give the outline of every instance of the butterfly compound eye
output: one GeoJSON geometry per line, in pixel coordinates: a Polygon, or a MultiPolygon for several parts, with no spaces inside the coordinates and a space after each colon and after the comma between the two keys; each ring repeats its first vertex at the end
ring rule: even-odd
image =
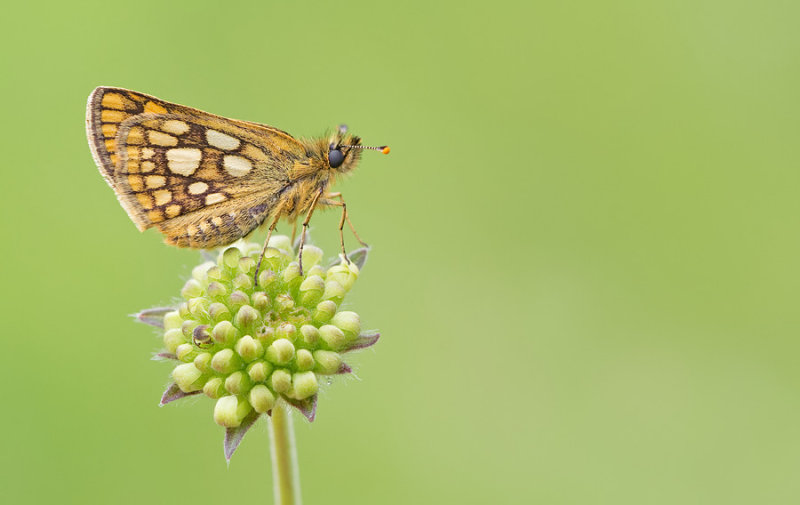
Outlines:
{"type": "Polygon", "coordinates": [[[330,149],[329,152],[329,165],[333,168],[337,168],[343,163],[344,159],[344,155],[341,150],[337,149],[330,149]]]}

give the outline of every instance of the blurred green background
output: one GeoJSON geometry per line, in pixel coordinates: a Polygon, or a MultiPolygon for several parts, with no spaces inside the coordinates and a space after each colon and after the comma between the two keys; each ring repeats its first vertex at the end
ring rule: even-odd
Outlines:
{"type": "MultiPolygon", "coordinates": [[[[271,124],[300,136],[314,136],[344,121],[369,144],[390,144],[391,156],[366,153],[357,174],[336,187],[346,195],[354,222],[374,252],[348,303],[383,339],[355,359],[358,378],[340,378],[324,393],[313,425],[295,417],[305,503],[789,504],[800,496],[800,387],[797,296],[800,279],[798,231],[800,42],[798,2],[685,1],[455,2],[170,2],[142,0],[135,2],[14,3],[6,6],[0,24],[2,51],[3,253],[3,441],[0,481],[4,503],[272,503],[266,423],[249,433],[228,469],[222,454],[222,430],[212,421],[213,402],[204,398],[157,408],[170,368],[149,358],[159,347],[158,333],[129,319],[128,313],[174,301],[199,254],[164,246],[157,232],[138,233],[93,164],[84,133],[85,98],[98,85],[122,86],[226,116],[271,124]]],[[[316,243],[335,255],[337,211],[315,216],[312,233],[316,243]]]]}

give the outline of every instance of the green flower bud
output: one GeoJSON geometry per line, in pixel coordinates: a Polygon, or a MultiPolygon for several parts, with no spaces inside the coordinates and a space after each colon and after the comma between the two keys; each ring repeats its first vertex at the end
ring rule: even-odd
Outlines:
{"type": "Polygon", "coordinates": [[[265,312],[271,307],[271,303],[269,297],[263,292],[255,292],[252,297],[252,306],[260,312],[265,312]]]}
{"type": "Polygon", "coordinates": [[[335,302],[328,300],[318,303],[313,315],[313,321],[317,324],[322,324],[328,322],[333,316],[337,310],[337,306],[335,302]]]}
{"type": "Polygon", "coordinates": [[[292,381],[294,392],[294,398],[300,400],[311,397],[319,391],[319,385],[316,376],[313,372],[308,371],[306,372],[300,372],[293,374],[292,381]]]}
{"type": "MultiPolygon", "coordinates": [[[[325,276],[326,271],[319,265],[313,265],[308,270],[306,274],[307,277],[316,276],[324,278],[325,276]]],[[[305,259],[304,261],[304,270],[305,268],[305,259]]]]}
{"type": "Polygon", "coordinates": [[[193,363],[184,363],[174,368],[172,372],[172,376],[175,382],[182,391],[186,393],[201,390],[204,384],[204,383],[201,371],[197,369],[193,363]]]}
{"type": "Polygon", "coordinates": [[[207,290],[208,295],[215,298],[219,298],[223,297],[228,294],[228,290],[226,286],[220,282],[214,281],[209,283],[207,290]]]}
{"type": "Polygon", "coordinates": [[[183,319],[187,319],[187,318],[191,317],[191,315],[188,310],[188,305],[184,302],[180,304],[179,303],[178,310],[179,316],[183,319]]]}
{"type": "Polygon", "coordinates": [[[306,278],[300,285],[299,289],[302,305],[311,306],[317,303],[321,299],[325,289],[325,281],[319,275],[313,275],[306,278]]]}
{"type": "Polygon", "coordinates": [[[200,283],[195,279],[189,279],[185,284],[180,294],[187,300],[191,298],[200,296],[203,292],[203,289],[200,283]]]}
{"type": "Polygon", "coordinates": [[[207,298],[199,297],[188,300],[187,304],[189,311],[195,319],[204,319],[207,315],[208,308],[210,304],[210,300],[207,298]]]}
{"type": "Polygon", "coordinates": [[[246,335],[237,341],[234,347],[236,351],[242,358],[246,362],[250,362],[260,357],[264,354],[264,347],[261,342],[248,335],[246,335]]]}
{"type": "Polygon", "coordinates": [[[240,370],[233,373],[228,376],[225,381],[225,389],[232,394],[242,394],[250,389],[251,383],[249,376],[240,370]]]}
{"type": "Polygon", "coordinates": [[[292,243],[289,237],[281,235],[276,235],[271,237],[269,243],[269,247],[274,248],[280,250],[284,254],[291,254],[291,251],[293,251],[292,243]]]}
{"type": "Polygon", "coordinates": [[[236,290],[229,296],[228,300],[228,304],[232,311],[235,311],[241,307],[250,304],[250,299],[248,295],[242,291],[236,290]]]}
{"type": "Polygon", "coordinates": [[[330,375],[338,373],[342,364],[342,357],[337,353],[332,351],[322,350],[313,351],[313,356],[316,363],[314,370],[317,373],[323,375],[330,375]]]}
{"type": "Polygon", "coordinates": [[[214,354],[211,361],[211,367],[220,374],[229,374],[236,370],[240,369],[243,364],[240,357],[230,348],[226,348],[221,350],[214,354]]]}
{"type": "Polygon", "coordinates": [[[298,349],[296,352],[296,366],[299,371],[308,371],[313,369],[315,364],[311,351],[307,349],[298,349]]]}
{"type": "Polygon", "coordinates": [[[291,341],[287,339],[276,339],[266,350],[265,356],[270,362],[283,365],[289,363],[294,358],[295,352],[295,348],[291,341]]]}
{"type": "Polygon", "coordinates": [[[193,336],[193,332],[194,328],[198,326],[200,323],[194,320],[188,319],[183,322],[181,326],[181,330],[183,334],[187,339],[191,339],[193,336]]]}
{"type": "Polygon", "coordinates": [[[209,268],[206,274],[208,279],[213,281],[217,281],[221,280],[225,278],[223,271],[217,266],[212,266],[214,267],[209,268]]]}
{"type": "Polygon", "coordinates": [[[307,324],[302,326],[300,330],[302,336],[302,340],[303,344],[309,347],[315,348],[320,338],[319,330],[315,326],[307,324]]]}
{"type": "Polygon", "coordinates": [[[249,402],[257,413],[265,413],[273,408],[275,401],[275,397],[271,391],[263,384],[255,385],[250,391],[249,396],[249,402]]]}
{"type": "Polygon", "coordinates": [[[241,329],[249,328],[252,324],[260,318],[260,314],[252,307],[248,305],[244,305],[239,309],[234,317],[233,321],[235,326],[241,329]]]}
{"type": "Polygon", "coordinates": [[[238,427],[247,415],[252,411],[252,407],[249,402],[236,396],[231,395],[222,397],[217,400],[214,411],[214,421],[221,426],[228,428],[233,428],[238,427]]]}
{"type": "Polygon", "coordinates": [[[235,247],[228,247],[222,254],[222,264],[229,268],[234,268],[238,266],[238,263],[241,257],[241,253],[239,249],[235,247]]]}
{"type": "Polygon", "coordinates": [[[343,331],[348,341],[351,341],[358,337],[361,331],[361,327],[360,318],[357,313],[350,311],[340,311],[335,314],[331,321],[331,323],[343,331]]]}
{"type": "Polygon", "coordinates": [[[263,383],[269,376],[272,372],[273,368],[271,364],[263,360],[259,360],[248,365],[247,370],[248,375],[253,383],[263,383]]]}
{"type": "Polygon", "coordinates": [[[335,350],[340,350],[347,344],[347,340],[343,331],[337,327],[332,325],[322,325],[319,329],[321,339],[325,342],[330,349],[335,350]]]}
{"type": "Polygon", "coordinates": [[[164,335],[164,345],[166,350],[171,353],[175,353],[178,346],[186,342],[186,338],[181,330],[173,328],[166,331],[164,335]]]}
{"type": "Polygon", "coordinates": [[[203,387],[203,393],[207,396],[213,399],[217,399],[227,394],[227,393],[224,387],[224,381],[218,377],[214,377],[205,383],[203,387]]]}
{"type": "Polygon", "coordinates": [[[167,312],[164,316],[164,329],[167,330],[176,329],[180,328],[183,321],[178,311],[167,312]]]}
{"type": "Polygon", "coordinates": [[[239,332],[230,321],[221,321],[215,325],[212,331],[212,339],[218,344],[224,346],[232,345],[239,336],[239,332]]]}
{"type": "Polygon", "coordinates": [[[286,393],[290,390],[292,386],[291,379],[291,374],[283,369],[274,370],[269,380],[271,386],[274,391],[280,394],[286,393]]]}
{"type": "Polygon", "coordinates": [[[325,284],[325,290],[322,297],[324,300],[328,300],[332,301],[338,305],[341,303],[346,293],[345,289],[342,286],[339,282],[331,280],[327,280],[325,284]]]}
{"type": "Polygon", "coordinates": [[[176,349],[175,354],[179,360],[187,363],[193,361],[195,357],[199,354],[199,351],[192,345],[188,343],[184,343],[179,345],[176,349]]]}
{"type": "Polygon", "coordinates": [[[305,245],[302,252],[302,258],[304,269],[310,268],[318,264],[321,259],[323,255],[322,249],[312,245],[305,245]]]}
{"type": "Polygon", "coordinates": [[[232,281],[232,286],[236,289],[247,291],[251,290],[253,286],[253,280],[251,276],[245,273],[239,273],[232,281]]]}
{"type": "Polygon", "coordinates": [[[212,357],[212,354],[208,352],[204,352],[197,354],[193,361],[195,367],[205,374],[206,373],[210,373],[211,369],[210,365],[212,357]]]}
{"type": "Polygon", "coordinates": [[[282,323],[276,330],[276,334],[277,338],[283,338],[291,341],[295,341],[297,331],[296,327],[290,323],[282,323]]]}
{"type": "MultiPolygon", "coordinates": [[[[250,256],[247,256],[240,259],[239,264],[239,271],[244,274],[248,274],[254,269],[257,261],[250,256]]],[[[251,284],[252,286],[252,281],[251,284]]]]}
{"type": "Polygon", "coordinates": [[[232,316],[230,311],[227,306],[222,303],[215,302],[210,305],[208,309],[208,313],[212,320],[216,322],[226,320],[230,320],[232,316]]]}
{"type": "Polygon", "coordinates": [[[349,291],[355,281],[357,276],[353,274],[346,264],[338,264],[340,265],[335,265],[328,269],[326,279],[329,281],[336,281],[345,291],[349,291]]]}
{"type": "Polygon", "coordinates": [[[289,311],[295,307],[295,303],[291,296],[287,294],[282,294],[275,297],[275,305],[278,311],[283,312],[289,311]]]}
{"type": "Polygon", "coordinates": [[[283,280],[287,283],[291,283],[295,279],[301,277],[299,264],[295,262],[291,262],[286,268],[283,273],[283,280]]]}
{"type": "Polygon", "coordinates": [[[267,289],[277,280],[275,273],[271,270],[264,270],[259,273],[259,280],[258,285],[262,288],[267,289]]]}

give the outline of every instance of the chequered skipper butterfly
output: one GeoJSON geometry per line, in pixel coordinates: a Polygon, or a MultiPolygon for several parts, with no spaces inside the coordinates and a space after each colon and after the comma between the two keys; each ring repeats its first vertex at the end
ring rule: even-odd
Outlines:
{"type": "Polygon", "coordinates": [[[269,222],[267,241],[282,217],[294,226],[300,216],[305,215],[300,243],[301,252],[310,218],[317,207],[334,206],[343,208],[338,230],[344,253],[343,224],[347,221],[357,239],[363,244],[349,220],[346,205],[340,193],[329,193],[328,188],[339,176],[354,170],[363,148],[389,153],[389,147],[362,147],[359,137],[348,134],[344,125],[330,136],[313,139],[298,139],[274,127],[222,117],[122,88],[97,87],[89,97],[87,107],[87,135],[92,153],[102,175],[115,192],[120,203],[140,231],[155,226],[165,237],[165,242],[179,247],[210,248],[228,244],[248,234],[263,223],[269,222]]]}

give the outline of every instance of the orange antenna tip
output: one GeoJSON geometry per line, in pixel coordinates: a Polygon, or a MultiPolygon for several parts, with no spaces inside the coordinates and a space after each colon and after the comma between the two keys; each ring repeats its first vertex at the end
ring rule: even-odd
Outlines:
{"type": "Polygon", "coordinates": [[[390,150],[389,146],[383,146],[383,148],[381,150],[382,153],[385,154],[389,154],[390,150]]]}

